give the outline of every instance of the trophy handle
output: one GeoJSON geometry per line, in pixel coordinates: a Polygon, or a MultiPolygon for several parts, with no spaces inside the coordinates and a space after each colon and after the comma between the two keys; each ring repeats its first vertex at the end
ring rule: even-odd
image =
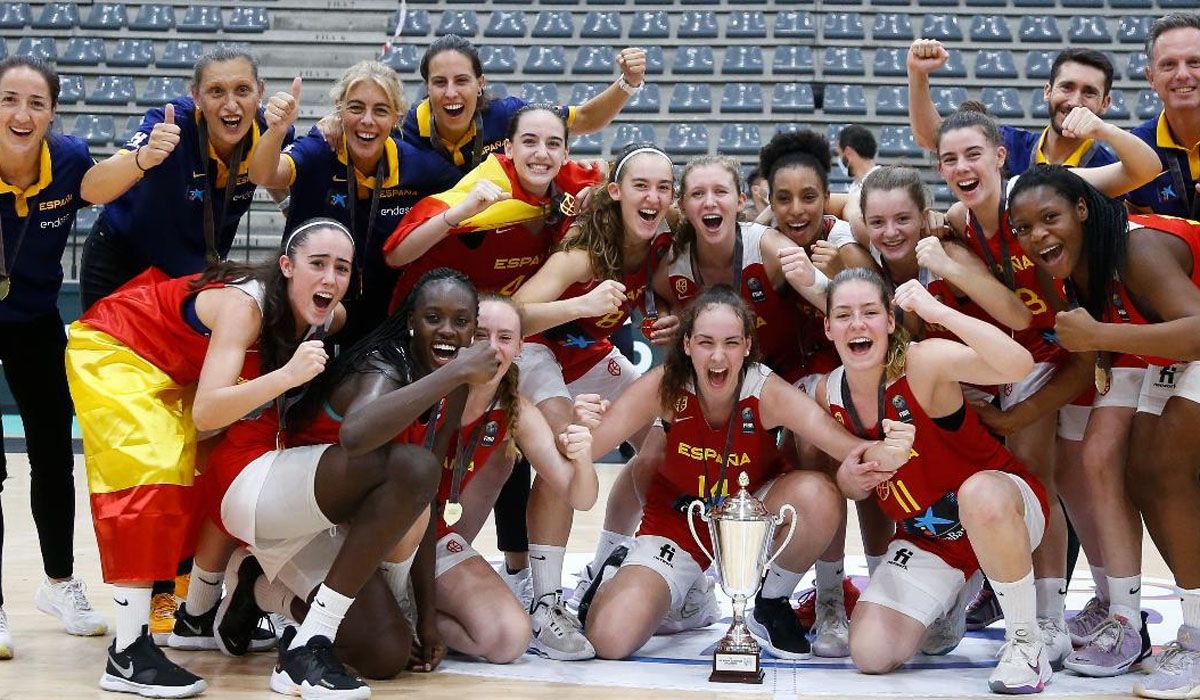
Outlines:
{"type": "Polygon", "coordinates": [[[777,524],[781,524],[789,510],[791,514],[791,521],[789,530],[783,542],[762,568],[764,572],[780,555],[788,545],[794,536],[797,524],[797,514],[793,505],[789,503],[785,503],[781,508],[780,512],[777,516],[773,516],[777,524]]]}
{"type": "Polygon", "coordinates": [[[704,505],[701,500],[695,499],[689,505],[687,511],[687,520],[689,528],[694,540],[702,552],[711,560],[715,560],[715,558],[704,545],[695,528],[693,510],[699,510],[700,517],[704,522],[709,522],[709,518],[704,511],[704,505]]]}

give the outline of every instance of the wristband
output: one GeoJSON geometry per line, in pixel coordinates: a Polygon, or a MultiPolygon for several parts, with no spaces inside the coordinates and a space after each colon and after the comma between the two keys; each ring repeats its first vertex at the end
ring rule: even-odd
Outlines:
{"type": "Polygon", "coordinates": [[[442,216],[443,222],[451,229],[455,228],[461,224],[461,221],[459,224],[451,223],[448,219],[446,215],[448,210],[442,212],[442,216]]]}
{"type": "Polygon", "coordinates": [[[143,173],[148,172],[148,169],[140,165],[139,157],[142,149],[140,146],[139,148],[135,149],[134,154],[135,166],[143,173]]]}
{"type": "Polygon", "coordinates": [[[814,268],[815,276],[814,283],[809,287],[818,293],[825,293],[832,281],[819,269],[814,268]]]}

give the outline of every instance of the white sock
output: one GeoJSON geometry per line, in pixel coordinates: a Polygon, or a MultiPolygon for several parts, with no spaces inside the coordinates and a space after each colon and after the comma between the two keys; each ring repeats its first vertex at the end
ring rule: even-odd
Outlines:
{"type": "Polygon", "coordinates": [[[148,624],[152,595],[152,588],[113,586],[113,599],[116,604],[116,635],[115,648],[117,652],[124,651],[144,633],[148,624]]]}
{"type": "Polygon", "coordinates": [[[292,617],[291,603],[296,597],[292,591],[278,581],[272,582],[265,576],[260,576],[254,583],[254,596],[256,604],[264,611],[280,614],[288,618],[292,617]]]}
{"type": "Polygon", "coordinates": [[[871,555],[867,554],[866,559],[868,568],[869,576],[873,575],[878,566],[883,562],[885,555],[871,555]]]}
{"type": "Polygon", "coordinates": [[[1111,596],[1110,613],[1122,615],[1127,618],[1135,629],[1141,629],[1140,601],[1141,577],[1140,574],[1127,577],[1107,577],[1109,591],[1111,596]]]}
{"type": "Polygon", "coordinates": [[[595,556],[589,567],[590,571],[593,576],[598,576],[605,562],[611,554],[613,550],[622,545],[630,546],[633,542],[633,538],[627,535],[602,529],[597,547],[595,556]]]}
{"type": "Polygon", "coordinates": [[[532,578],[533,599],[535,603],[544,596],[558,593],[562,584],[563,561],[565,556],[565,547],[530,543],[529,548],[529,555],[532,578]]]}
{"type": "Polygon", "coordinates": [[[830,562],[818,559],[815,563],[815,583],[818,599],[843,598],[844,559],[830,562]]]}
{"type": "Polygon", "coordinates": [[[332,642],[336,639],[337,631],[350,605],[354,602],[354,598],[345,596],[329,588],[323,582],[318,589],[307,614],[289,648],[294,648],[305,645],[310,638],[317,636],[324,636],[332,642]]]}
{"type": "Polygon", "coordinates": [[[803,573],[798,573],[785,569],[777,563],[770,566],[762,587],[761,598],[770,599],[790,596],[803,578],[803,573]]]}
{"type": "Polygon", "coordinates": [[[1065,613],[1065,601],[1067,586],[1065,578],[1040,578],[1035,580],[1035,586],[1037,605],[1037,617],[1058,620],[1063,620],[1065,613]]]}
{"type": "Polygon", "coordinates": [[[189,615],[198,616],[208,612],[219,603],[222,593],[222,587],[225,575],[224,571],[218,572],[206,571],[194,563],[186,599],[186,610],[189,615]]]}
{"type": "Polygon", "coordinates": [[[1089,566],[1094,584],[1094,596],[1103,602],[1108,602],[1111,600],[1108,579],[1106,575],[1104,567],[1089,566]]]}
{"type": "Polygon", "coordinates": [[[1040,631],[1037,624],[1037,597],[1032,570],[1019,580],[1011,582],[990,581],[1004,615],[1006,630],[1006,638],[1040,639],[1040,631]]]}
{"type": "Polygon", "coordinates": [[[1200,628],[1200,589],[1181,589],[1180,590],[1184,624],[1193,628],[1200,628]]]}
{"type": "Polygon", "coordinates": [[[408,599],[408,590],[412,567],[417,553],[415,549],[409,557],[399,562],[382,561],[379,567],[390,590],[395,598],[399,601],[408,599]]]}

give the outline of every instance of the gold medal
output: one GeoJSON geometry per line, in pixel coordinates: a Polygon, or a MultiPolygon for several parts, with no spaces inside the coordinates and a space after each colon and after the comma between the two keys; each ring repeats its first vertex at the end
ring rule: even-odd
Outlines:
{"type": "Polygon", "coordinates": [[[1095,367],[1095,377],[1094,379],[1096,391],[1101,395],[1106,395],[1109,391],[1111,387],[1111,369],[1098,362],[1095,367]]]}
{"type": "Polygon", "coordinates": [[[6,299],[10,292],[11,288],[11,278],[7,277],[0,278],[0,301],[6,299]]]}
{"type": "Polygon", "coordinates": [[[459,521],[463,513],[463,509],[460,503],[454,501],[450,501],[445,504],[443,515],[443,520],[447,526],[452,526],[459,521]]]}

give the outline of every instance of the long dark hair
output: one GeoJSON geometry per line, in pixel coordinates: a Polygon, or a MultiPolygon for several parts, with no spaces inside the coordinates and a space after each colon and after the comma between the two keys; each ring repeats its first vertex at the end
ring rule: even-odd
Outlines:
{"type": "Polygon", "coordinates": [[[37,57],[20,55],[14,55],[0,60],[0,78],[14,68],[24,67],[38,73],[46,83],[48,88],[52,112],[57,108],[61,90],[61,84],[60,79],[53,66],[37,57]]]}
{"type": "Polygon", "coordinates": [[[209,265],[190,285],[189,291],[194,293],[213,283],[231,284],[258,281],[263,285],[262,322],[258,344],[261,361],[261,374],[266,374],[283,366],[290,360],[301,340],[296,335],[296,322],[288,297],[288,279],[284,276],[278,261],[284,255],[295,261],[297,249],[316,232],[333,229],[349,237],[350,233],[343,224],[331,218],[315,217],[302,223],[281,243],[281,247],[272,259],[258,264],[252,264],[224,261],[209,265]]]}
{"type": "Polygon", "coordinates": [[[1062,165],[1038,164],[1018,178],[1009,195],[1010,218],[1012,204],[1021,193],[1036,187],[1048,187],[1072,206],[1083,200],[1088,212],[1086,220],[1082,222],[1083,249],[1088,271],[1086,297],[1082,305],[1094,319],[1103,320],[1108,297],[1114,280],[1125,274],[1127,260],[1128,216],[1125,205],[1102,194],[1081,177],[1062,165]]]}
{"type": "MultiPolygon", "coordinates": [[[[455,51],[463,55],[470,61],[474,76],[478,79],[484,79],[482,63],[478,50],[470,41],[456,34],[448,34],[433,41],[423,55],[419,65],[419,71],[423,81],[428,85],[429,78],[430,62],[437,54],[447,51],[455,51]]],[[[481,91],[477,102],[476,111],[483,111],[491,100],[491,92],[485,88],[481,91]]]]}
{"type": "Polygon", "coordinates": [[[726,306],[733,310],[742,322],[742,330],[750,345],[739,375],[739,383],[751,365],[760,361],[760,354],[754,328],[754,316],[742,298],[727,285],[714,285],[704,291],[683,310],[675,343],[669,348],[663,362],[664,372],[659,391],[659,399],[663,411],[673,411],[677,400],[685,395],[688,385],[696,385],[696,377],[692,359],[684,352],[684,341],[692,335],[697,317],[704,311],[713,306],[726,306]]]}

